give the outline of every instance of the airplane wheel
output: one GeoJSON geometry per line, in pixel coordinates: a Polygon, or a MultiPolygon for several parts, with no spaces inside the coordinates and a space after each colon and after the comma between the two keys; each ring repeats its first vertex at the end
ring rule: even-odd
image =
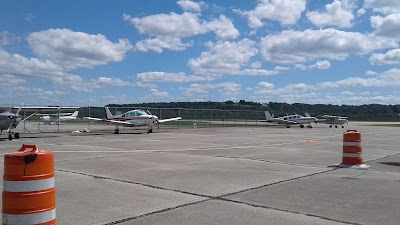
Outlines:
{"type": "Polygon", "coordinates": [[[344,128],[344,126],[341,127],[344,128]]]}
{"type": "Polygon", "coordinates": [[[153,129],[149,129],[148,131],[149,133],[153,133],[153,129]]]}
{"type": "Polygon", "coordinates": [[[119,134],[119,129],[115,129],[114,132],[114,134],[119,134]]]}
{"type": "Polygon", "coordinates": [[[11,132],[8,137],[9,140],[12,140],[13,138],[11,132]]]}
{"type": "Polygon", "coordinates": [[[332,125],[328,126],[331,128],[332,128],[332,125]]]}
{"type": "Polygon", "coordinates": [[[338,126],[335,126],[335,128],[338,128],[338,126]]]}
{"type": "Polygon", "coordinates": [[[304,128],[304,126],[302,125],[299,127],[304,128]]]}
{"type": "Polygon", "coordinates": [[[15,133],[14,135],[15,139],[19,139],[20,136],[19,133],[15,133]]]}

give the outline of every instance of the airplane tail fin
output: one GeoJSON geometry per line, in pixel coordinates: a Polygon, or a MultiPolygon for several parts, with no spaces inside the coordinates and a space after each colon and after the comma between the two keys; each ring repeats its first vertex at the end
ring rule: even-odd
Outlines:
{"type": "Polygon", "coordinates": [[[74,113],[70,116],[74,117],[77,117],[79,112],[80,111],[74,111],[74,113]]]}
{"type": "Polygon", "coordinates": [[[267,120],[269,120],[273,118],[269,112],[267,111],[265,111],[265,116],[267,120]]]}
{"type": "Polygon", "coordinates": [[[108,107],[105,107],[106,115],[107,115],[107,119],[113,119],[114,117],[112,113],[111,112],[108,107]]]}
{"type": "Polygon", "coordinates": [[[19,116],[19,114],[24,104],[22,103],[19,109],[17,110],[16,115],[19,116]]]}
{"type": "Polygon", "coordinates": [[[311,116],[307,111],[305,114],[306,117],[311,117],[311,116]]]}

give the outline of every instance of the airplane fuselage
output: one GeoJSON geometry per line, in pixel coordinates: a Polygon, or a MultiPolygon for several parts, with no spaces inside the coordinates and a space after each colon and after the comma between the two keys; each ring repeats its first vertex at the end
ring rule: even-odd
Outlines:
{"type": "Polygon", "coordinates": [[[125,117],[119,116],[121,117],[116,117],[112,120],[127,122],[131,123],[123,126],[131,127],[150,126],[152,126],[153,122],[152,116],[148,115],[141,115],[139,116],[129,117],[125,117]]]}
{"type": "Polygon", "coordinates": [[[19,123],[20,123],[21,119],[21,118],[16,116],[16,115],[12,113],[5,112],[0,114],[0,130],[6,130],[10,128],[11,129],[12,129],[16,128],[19,123]]]}

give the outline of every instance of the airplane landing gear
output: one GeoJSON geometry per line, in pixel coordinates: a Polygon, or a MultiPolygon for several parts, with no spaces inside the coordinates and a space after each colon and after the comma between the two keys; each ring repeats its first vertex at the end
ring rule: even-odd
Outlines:
{"type": "Polygon", "coordinates": [[[301,123],[300,128],[304,128],[304,125],[302,124],[301,123]]]}
{"type": "Polygon", "coordinates": [[[342,125],[342,128],[344,128],[344,125],[342,125]]]}
{"type": "Polygon", "coordinates": [[[117,127],[114,131],[114,134],[119,134],[119,129],[117,127]]]}
{"type": "Polygon", "coordinates": [[[310,125],[306,126],[309,128],[312,128],[312,126],[310,125]]]}
{"type": "Polygon", "coordinates": [[[332,128],[332,125],[328,126],[331,128],[332,128]]]}
{"type": "Polygon", "coordinates": [[[337,124],[336,126],[335,124],[335,128],[338,128],[337,124]]]}
{"type": "Polygon", "coordinates": [[[13,139],[13,134],[14,136],[15,139],[19,139],[20,136],[18,132],[12,133],[14,132],[9,132],[8,139],[11,140],[13,139]]]}
{"type": "Polygon", "coordinates": [[[153,129],[148,129],[148,130],[147,134],[152,133],[153,133],[153,129]]]}

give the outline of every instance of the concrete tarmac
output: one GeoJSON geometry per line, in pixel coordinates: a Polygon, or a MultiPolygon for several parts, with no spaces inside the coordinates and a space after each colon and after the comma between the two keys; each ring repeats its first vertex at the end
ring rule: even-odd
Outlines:
{"type": "MultiPolygon", "coordinates": [[[[220,224],[225,225],[288,224],[400,224],[400,127],[365,126],[372,123],[351,122],[344,128],[330,128],[322,123],[312,129],[296,127],[289,128],[274,126],[211,128],[161,129],[150,135],[142,130],[123,129],[120,135],[112,134],[113,126],[98,127],[87,133],[71,133],[77,125],[62,125],[62,133],[22,133],[20,139],[8,141],[4,132],[0,139],[0,154],[16,151],[23,144],[35,144],[42,150],[54,151],[55,155],[57,202],[57,222],[63,225],[115,224],[172,225],[197,225],[220,224]],[[372,167],[367,170],[344,169],[333,167],[342,159],[342,142],[343,132],[348,129],[358,130],[362,134],[363,160],[372,167]]],[[[0,171],[3,173],[3,157],[0,171]]]]}

